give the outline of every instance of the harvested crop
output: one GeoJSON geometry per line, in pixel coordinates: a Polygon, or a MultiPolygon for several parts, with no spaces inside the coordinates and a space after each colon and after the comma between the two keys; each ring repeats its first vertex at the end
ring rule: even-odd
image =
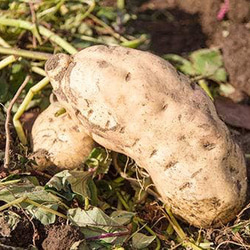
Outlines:
{"type": "Polygon", "coordinates": [[[63,108],[58,102],[54,102],[44,111],[38,116],[32,128],[32,134],[33,154],[32,158],[36,161],[39,169],[44,169],[53,166],[51,169],[55,170],[55,166],[59,169],[70,169],[78,167],[84,162],[94,147],[94,142],[84,131],[84,129],[80,123],[80,127],[78,122],[73,120],[67,112],[58,116],[55,114],[63,108]]]}
{"type": "Polygon", "coordinates": [[[60,103],[72,117],[76,117],[81,123],[87,134],[93,138],[99,144],[111,150],[125,154],[134,159],[139,166],[147,170],[166,205],[170,206],[174,213],[191,224],[200,227],[218,226],[229,221],[236,216],[245,201],[247,184],[246,179],[246,169],[243,155],[239,147],[233,140],[226,126],[218,117],[213,103],[203,90],[174,69],[168,62],[150,53],[121,47],[103,46],[94,46],[83,50],[71,57],[63,54],[57,54],[47,61],[46,70],[54,89],[56,95],[60,103]]]}

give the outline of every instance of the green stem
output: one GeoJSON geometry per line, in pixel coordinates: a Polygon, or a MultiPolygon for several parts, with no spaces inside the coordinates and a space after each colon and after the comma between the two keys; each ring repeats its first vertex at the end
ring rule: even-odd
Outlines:
{"type": "Polygon", "coordinates": [[[40,208],[45,211],[49,212],[63,218],[67,219],[67,216],[59,212],[45,206],[34,201],[33,201],[26,196],[25,196],[14,200],[0,207],[0,211],[2,211],[14,205],[17,205],[22,203],[23,202],[33,205],[40,208]]]}
{"type": "Polygon", "coordinates": [[[53,199],[55,199],[59,205],[63,206],[66,210],[69,210],[71,208],[69,207],[65,204],[55,195],[51,193],[49,193],[49,196],[53,197],[53,199]]]}
{"type": "Polygon", "coordinates": [[[0,182],[0,186],[4,186],[11,185],[17,183],[21,181],[21,179],[15,179],[17,180],[13,180],[2,182],[0,182]]]}
{"type": "Polygon", "coordinates": [[[98,44],[102,44],[111,45],[115,43],[110,43],[103,40],[104,39],[96,38],[84,35],[80,35],[82,36],[79,36],[79,38],[85,41],[87,41],[98,44]]]}
{"type": "MultiPolygon", "coordinates": [[[[129,41],[122,42],[120,45],[124,47],[133,48],[137,48],[140,44],[144,43],[147,39],[148,38],[144,35],[143,34],[140,38],[129,41]]],[[[113,45],[114,43],[107,42],[102,39],[98,38],[96,38],[84,35],[80,35],[82,36],[75,36],[85,41],[88,41],[93,43],[100,44],[113,45]]]]}
{"type": "Polygon", "coordinates": [[[135,39],[130,41],[122,42],[120,45],[124,47],[133,48],[137,48],[140,44],[144,43],[147,39],[146,35],[142,35],[137,39],[135,39]]]}
{"type": "Polygon", "coordinates": [[[43,69],[36,66],[32,66],[34,67],[31,67],[31,70],[36,73],[42,76],[46,77],[47,76],[45,71],[43,69]]]}
{"type": "Polygon", "coordinates": [[[18,136],[21,142],[25,145],[27,144],[27,139],[24,132],[21,122],[18,120],[25,111],[33,97],[36,94],[44,87],[49,83],[49,81],[48,77],[43,78],[41,81],[31,88],[30,89],[28,93],[24,99],[22,103],[19,107],[16,113],[13,118],[13,123],[16,130],[18,136]]]}
{"type": "Polygon", "coordinates": [[[155,249],[156,250],[160,250],[161,248],[161,243],[159,239],[155,233],[150,227],[146,225],[145,228],[151,235],[156,236],[156,239],[155,237],[157,245],[155,249]]]}
{"type": "Polygon", "coordinates": [[[82,20],[81,18],[82,21],[91,14],[91,13],[95,8],[96,5],[95,0],[93,0],[92,4],[90,4],[88,9],[83,15],[82,20]]]}
{"type": "Polygon", "coordinates": [[[182,229],[177,221],[173,215],[169,207],[168,209],[166,206],[167,215],[169,216],[166,216],[168,219],[170,223],[171,224],[178,235],[183,241],[186,240],[187,237],[185,233],[182,229]]]}
{"type": "Polygon", "coordinates": [[[20,49],[10,48],[0,47],[0,54],[5,54],[18,56],[25,57],[33,59],[42,60],[48,60],[52,55],[48,53],[39,52],[24,50],[20,49]]]}
{"type": "Polygon", "coordinates": [[[59,3],[52,7],[41,12],[37,14],[37,17],[40,18],[43,16],[48,15],[52,15],[50,14],[54,15],[60,8],[63,4],[64,4],[65,0],[61,0],[59,3]]]}
{"type": "Polygon", "coordinates": [[[156,240],[157,245],[155,249],[156,250],[160,250],[161,248],[161,243],[155,232],[148,226],[146,225],[145,224],[142,220],[141,218],[137,217],[136,216],[136,220],[149,232],[152,236],[156,236],[155,240],[156,240]]]}
{"type": "Polygon", "coordinates": [[[207,94],[211,99],[211,100],[215,100],[214,99],[206,82],[203,78],[202,80],[199,80],[198,83],[200,86],[207,94]]]}
{"type": "Polygon", "coordinates": [[[23,202],[27,199],[27,196],[23,196],[25,197],[21,197],[12,201],[7,203],[4,205],[0,207],[0,211],[2,211],[12,206],[17,205],[23,202]]]}
{"type": "Polygon", "coordinates": [[[127,42],[128,40],[120,35],[121,34],[116,33],[111,27],[101,20],[95,16],[91,14],[89,14],[89,17],[95,22],[104,28],[114,37],[119,40],[123,42],[127,42]]]}
{"type": "MultiPolygon", "coordinates": [[[[57,44],[70,54],[74,54],[78,51],[75,48],[66,41],[54,33],[43,26],[39,24],[38,29],[39,33],[44,36],[48,38],[53,42],[57,44]]],[[[27,21],[13,19],[5,18],[0,18],[0,23],[1,25],[12,26],[28,30],[32,32],[33,31],[34,31],[35,24],[32,23],[27,21]]]]}
{"type": "Polygon", "coordinates": [[[66,218],[68,217],[63,214],[57,211],[47,207],[43,205],[31,200],[28,197],[27,199],[26,197],[25,202],[40,208],[45,211],[56,215],[65,219],[68,219],[66,218]]]}
{"type": "Polygon", "coordinates": [[[11,47],[1,36],[0,38],[0,45],[4,47],[10,48],[11,47]]]}
{"type": "Polygon", "coordinates": [[[4,68],[10,64],[16,61],[18,58],[12,55],[9,56],[0,61],[0,70],[4,68]]]}
{"type": "Polygon", "coordinates": [[[88,210],[90,205],[89,202],[89,200],[86,196],[84,200],[85,200],[84,210],[88,210]]]}
{"type": "Polygon", "coordinates": [[[191,239],[192,241],[189,240],[185,233],[182,229],[177,221],[173,215],[169,207],[164,208],[166,209],[167,213],[166,213],[163,211],[164,214],[167,218],[177,234],[181,240],[181,244],[185,247],[192,248],[194,250],[201,250],[201,248],[196,245],[196,244],[192,242],[193,240],[191,239]]]}
{"type": "Polygon", "coordinates": [[[123,10],[125,7],[125,0],[117,0],[117,7],[118,9],[123,10]]]}
{"type": "Polygon", "coordinates": [[[124,199],[120,193],[120,192],[117,191],[116,194],[118,198],[124,207],[127,211],[130,211],[130,207],[129,206],[124,199]]]}

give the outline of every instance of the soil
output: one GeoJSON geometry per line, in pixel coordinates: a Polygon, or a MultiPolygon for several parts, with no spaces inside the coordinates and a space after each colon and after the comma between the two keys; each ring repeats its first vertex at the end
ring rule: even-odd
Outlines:
{"type": "Polygon", "coordinates": [[[33,238],[36,243],[36,246],[41,246],[41,243],[45,236],[46,235],[44,226],[42,226],[40,222],[35,220],[32,220],[32,224],[28,218],[27,215],[22,212],[23,211],[15,208],[12,210],[20,216],[20,220],[16,227],[12,232],[9,225],[6,220],[4,220],[2,216],[0,219],[0,243],[6,246],[10,246],[26,248],[31,245],[33,244],[33,238]],[[35,232],[34,230],[35,227],[35,232]]]}
{"type": "Polygon", "coordinates": [[[230,81],[233,86],[249,95],[250,95],[250,60],[249,62],[250,54],[250,30],[246,28],[244,24],[232,24],[229,29],[229,35],[225,38],[224,38],[222,42],[223,46],[222,47],[223,57],[226,69],[229,74],[230,81]]]}
{"type": "Polygon", "coordinates": [[[79,228],[73,226],[67,225],[60,225],[56,226],[51,226],[53,227],[49,230],[47,238],[43,241],[42,246],[44,250],[49,250],[54,249],[52,250],[70,249],[70,248],[74,243],[83,239],[83,236],[80,231],[79,228]]]}
{"type": "MultiPolygon", "coordinates": [[[[216,46],[221,48],[225,65],[229,75],[229,82],[236,88],[250,95],[250,71],[248,70],[250,65],[249,59],[250,51],[250,38],[249,34],[250,30],[250,4],[249,0],[230,0],[229,11],[225,15],[223,21],[218,21],[217,16],[224,1],[216,0],[203,1],[201,0],[151,0],[149,1],[139,1],[140,3],[136,8],[139,18],[130,25],[132,29],[150,34],[151,38],[150,50],[155,53],[160,54],[173,53],[185,56],[187,52],[191,52],[198,49],[210,46],[216,46]]],[[[131,6],[133,1],[129,1],[131,6]]]]}
{"type": "Polygon", "coordinates": [[[29,249],[29,247],[35,244],[38,249],[51,250],[59,250],[63,249],[65,250],[69,250],[74,243],[83,239],[83,236],[78,228],[70,225],[66,225],[66,221],[63,219],[58,219],[56,223],[52,225],[43,226],[38,220],[32,219],[32,224],[29,217],[20,210],[14,209],[12,210],[20,216],[20,220],[16,228],[12,231],[7,221],[0,217],[0,249],[9,249],[7,246],[21,247],[25,249],[29,249]]]}

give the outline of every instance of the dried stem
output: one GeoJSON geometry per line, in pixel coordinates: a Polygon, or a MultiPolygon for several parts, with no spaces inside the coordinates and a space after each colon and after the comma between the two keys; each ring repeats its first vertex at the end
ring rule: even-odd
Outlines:
{"type": "Polygon", "coordinates": [[[1,36],[0,38],[0,45],[4,47],[10,48],[11,47],[1,36]]]}
{"type": "Polygon", "coordinates": [[[12,55],[9,56],[0,61],[0,70],[6,67],[10,64],[14,62],[19,58],[12,55]]]}
{"type": "MultiPolygon", "coordinates": [[[[29,5],[32,18],[32,23],[33,23],[36,30],[37,33],[38,31],[37,32],[36,20],[36,16],[33,4],[30,0],[29,3],[29,5]]],[[[34,48],[38,47],[37,46],[36,38],[34,34],[33,35],[32,41],[33,47],[34,48]]]]}
{"type": "Polygon", "coordinates": [[[11,118],[11,111],[14,104],[24,88],[26,86],[30,79],[30,78],[29,74],[25,79],[21,86],[19,88],[14,97],[11,101],[7,110],[7,114],[5,123],[6,141],[5,150],[4,167],[5,168],[7,169],[9,167],[10,159],[10,142],[11,140],[10,135],[10,131],[9,126],[11,118]]]}
{"type": "Polygon", "coordinates": [[[3,47],[0,46],[0,54],[5,54],[18,56],[25,57],[33,59],[42,60],[48,60],[52,55],[48,53],[32,51],[20,49],[9,48],[3,47]]]}
{"type": "Polygon", "coordinates": [[[99,235],[86,238],[86,240],[90,241],[93,240],[99,240],[105,238],[117,237],[126,236],[130,234],[130,231],[122,231],[122,232],[106,233],[99,235]]]}
{"type": "Polygon", "coordinates": [[[37,27],[35,25],[30,22],[21,20],[12,19],[6,18],[1,18],[0,16],[0,24],[3,25],[17,27],[31,31],[36,37],[40,43],[40,38],[39,34],[40,34],[48,38],[53,42],[57,44],[70,54],[74,54],[78,51],[75,48],[66,41],[59,36],[54,33],[48,29],[41,25],[38,25],[38,32],[34,32],[37,30],[33,27],[37,27]]]}
{"type": "Polygon", "coordinates": [[[119,34],[115,32],[112,28],[100,19],[95,16],[91,14],[89,14],[89,16],[93,21],[101,26],[107,30],[105,31],[108,31],[111,35],[117,39],[122,42],[128,42],[128,40],[119,34]]]}

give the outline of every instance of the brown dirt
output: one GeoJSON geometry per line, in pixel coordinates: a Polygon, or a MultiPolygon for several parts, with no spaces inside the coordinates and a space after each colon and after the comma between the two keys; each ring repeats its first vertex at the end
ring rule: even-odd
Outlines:
{"type": "Polygon", "coordinates": [[[33,245],[33,238],[35,242],[38,249],[49,250],[69,250],[73,243],[83,239],[83,236],[78,228],[74,226],[69,225],[65,225],[65,220],[59,218],[54,225],[50,225],[44,226],[38,220],[32,219],[33,225],[24,213],[20,210],[14,208],[13,211],[21,216],[21,219],[16,228],[12,232],[6,221],[1,217],[0,220],[0,243],[6,246],[21,247],[27,249],[31,245],[33,245]],[[34,233],[33,224],[35,227],[35,231],[34,233]]]}
{"type": "Polygon", "coordinates": [[[221,98],[215,98],[215,106],[219,115],[224,122],[232,126],[236,127],[250,130],[250,106],[248,105],[237,104],[228,98],[223,98],[219,97],[221,98]]]}
{"type": "Polygon", "coordinates": [[[79,228],[73,226],[67,225],[60,225],[58,226],[54,226],[50,229],[48,233],[48,237],[43,241],[42,246],[44,250],[62,250],[60,249],[68,250],[73,244],[74,243],[83,239],[83,236],[80,231],[79,228]]]}
{"type": "MultiPolygon", "coordinates": [[[[205,48],[206,46],[205,42],[207,38],[203,32],[201,26],[198,21],[198,15],[196,14],[192,15],[178,9],[168,9],[167,13],[159,11],[159,16],[156,20],[148,19],[140,19],[133,24],[133,28],[138,31],[145,33],[150,34],[151,38],[151,43],[150,50],[159,55],[170,53],[181,54],[193,51],[201,48],[205,48]],[[168,17],[164,16],[168,14],[168,17]]],[[[154,13],[151,11],[144,12],[150,17],[154,13]]]]}
{"type": "Polygon", "coordinates": [[[139,16],[138,20],[131,24],[132,28],[138,31],[149,33],[152,39],[151,41],[150,50],[158,54],[173,53],[184,55],[188,52],[209,46],[220,46],[222,49],[225,65],[229,75],[229,80],[232,85],[238,89],[250,95],[250,73],[249,69],[250,43],[249,28],[247,30],[246,26],[249,26],[250,16],[250,4],[249,0],[230,0],[229,10],[223,19],[227,22],[217,21],[217,15],[223,2],[222,0],[211,0],[207,1],[199,0],[150,0],[146,1],[142,1],[137,11],[139,16]],[[225,37],[226,32],[230,34],[223,39],[223,33],[225,37]]]}
{"type": "Polygon", "coordinates": [[[229,75],[230,81],[233,86],[249,95],[250,95],[250,60],[249,62],[250,54],[250,30],[246,28],[244,24],[231,24],[229,30],[229,35],[223,39],[222,44],[222,48],[223,56],[225,67],[229,75]]]}
{"type": "Polygon", "coordinates": [[[40,222],[33,220],[34,225],[37,231],[35,233],[32,224],[28,218],[26,216],[21,210],[13,209],[13,211],[20,215],[21,219],[17,226],[12,232],[7,223],[4,219],[0,219],[0,243],[4,245],[17,247],[21,247],[25,248],[33,244],[32,240],[34,236],[34,238],[38,247],[40,246],[41,242],[45,235],[44,227],[42,226],[40,222]]]}

